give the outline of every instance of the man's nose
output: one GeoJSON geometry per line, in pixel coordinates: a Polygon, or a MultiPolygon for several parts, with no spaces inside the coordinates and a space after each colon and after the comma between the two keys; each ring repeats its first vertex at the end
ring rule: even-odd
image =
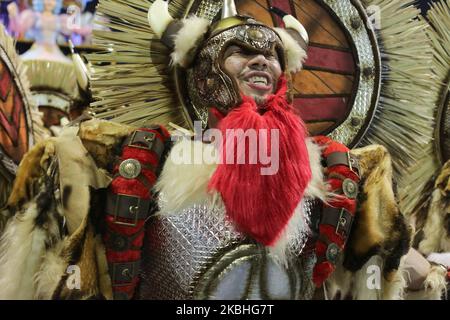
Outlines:
{"type": "Polygon", "coordinates": [[[260,71],[264,70],[268,68],[268,61],[266,57],[262,54],[259,54],[252,56],[248,63],[248,65],[251,69],[255,69],[260,71]]]}

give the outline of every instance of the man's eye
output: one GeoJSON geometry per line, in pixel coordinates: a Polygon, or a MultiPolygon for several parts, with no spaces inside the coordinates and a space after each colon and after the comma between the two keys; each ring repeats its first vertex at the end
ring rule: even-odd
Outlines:
{"type": "Polygon", "coordinates": [[[278,54],[274,52],[270,53],[268,53],[264,56],[268,59],[273,59],[278,60],[278,54]]]}
{"type": "Polygon", "coordinates": [[[231,54],[233,55],[234,54],[242,54],[244,53],[240,50],[235,50],[234,51],[233,50],[231,54]]]}

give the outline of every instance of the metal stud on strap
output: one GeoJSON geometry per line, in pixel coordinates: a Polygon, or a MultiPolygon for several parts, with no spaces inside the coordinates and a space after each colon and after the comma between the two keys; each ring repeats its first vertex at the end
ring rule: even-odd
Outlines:
{"type": "Polygon", "coordinates": [[[119,166],[119,174],[123,177],[127,179],[133,179],[137,177],[138,177],[141,172],[141,165],[139,161],[135,159],[127,159],[123,161],[122,161],[119,166]]]}
{"type": "Polygon", "coordinates": [[[140,260],[130,262],[124,262],[114,263],[110,264],[111,278],[113,286],[127,286],[133,284],[133,279],[138,276],[140,269],[140,260]]]}
{"type": "Polygon", "coordinates": [[[342,189],[344,194],[350,199],[356,199],[356,198],[358,194],[358,184],[354,181],[352,179],[346,178],[348,179],[344,179],[342,183],[342,189]]]}
{"type": "Polygon", "coordinates": [[[326,259],[334,264],[336,264],[336,261],[338,256],[340,252],[340,249],[338,245],[334,243],[330,243],[327,248],[326,253],[326,259]]]}

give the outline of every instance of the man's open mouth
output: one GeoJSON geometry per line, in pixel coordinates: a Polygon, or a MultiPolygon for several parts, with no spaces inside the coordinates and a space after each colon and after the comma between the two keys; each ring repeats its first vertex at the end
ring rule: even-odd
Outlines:
{"type": "Polygon", "coordinates": [[[271,91],[272,89],[272,83],[270,75],[264,72],[252,72],[248,74],[247,74],[245,78],[244,79],[245,83],[251,88],[255,90],[262,91],[271,91]]]}
{"type": "Polygon", "coordinates": [[[268,84],[268,79],[264,77],[260,76],[254,76],[250,78],[249,77],[248,82],[255,84],[259,84],[266,85],[268,84]]]}

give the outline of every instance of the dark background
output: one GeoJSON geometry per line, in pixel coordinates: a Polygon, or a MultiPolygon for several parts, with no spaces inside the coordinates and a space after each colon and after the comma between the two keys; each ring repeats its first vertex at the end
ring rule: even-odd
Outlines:
{"type": "Polygon", "coordinates": [[[430,3],[438,2],[441,0],[416,0],[416,5],[421,9],[422,13],[422,15],[425,15],[426,11],[429,9],[430,3]]]}

